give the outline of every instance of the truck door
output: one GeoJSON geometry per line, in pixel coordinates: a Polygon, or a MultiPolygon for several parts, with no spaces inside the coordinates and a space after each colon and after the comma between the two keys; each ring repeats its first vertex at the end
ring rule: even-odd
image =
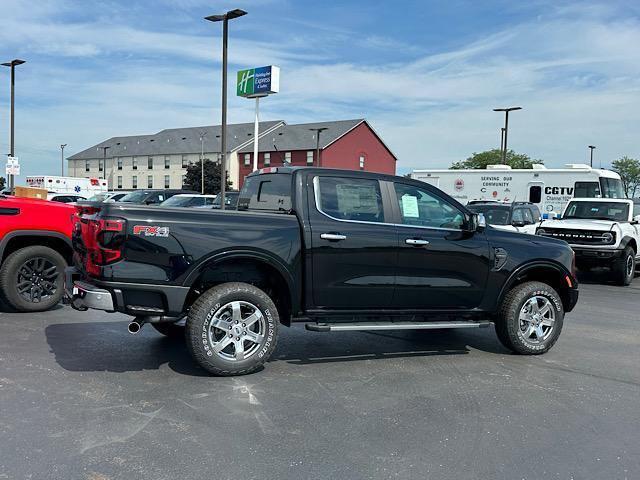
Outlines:
{"type": "Polygon", "coordinates": [[[399,243],[398,269],[396,275],[396,286],[393,303],[394,308],[405,309],[469,309],[477,307],[482,301],[490,266],[488,242],[484,232],[464,232],[465,214],[458,206],[439,194],[438,190],[395,181],[392,188],[392,199],[399,243]]]}
{"type": "Polygon", "coordinates": [[[386,221],[390,211],[388,196],[383,198],[381,183],[377,178],[350,177],[346,174],[334,175],[327,173],[313,178],[313,193],[309,188],[309,219],[311,231],[311,244],[310,253],[311,270],[313,307],[332,309],[361,309],[387,307],[391,304],[394,287],[397,256],[397,240],[396,227],[386,221]]]}
{"type": "Polygon", "coordinates": [[[519,201],[527,201],[536,205],[542,212],[544,214],[546,210],[544,199],[545,197],[545,186],[544,182],[540,181],[534,181],[528,183],[527,188],[526,198],[522,199],[518,198],[519,201]]]}

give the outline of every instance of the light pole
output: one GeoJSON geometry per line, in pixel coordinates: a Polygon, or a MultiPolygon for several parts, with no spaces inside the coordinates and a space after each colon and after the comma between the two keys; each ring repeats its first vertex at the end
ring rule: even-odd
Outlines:
{"type": "Polygon", "coordinates": [[[595,148],[596,150],[596,146],[590,145],[588,147],[590,150],[590,163],[591,169],[593,166],[593,152],[595,148]]]}
{"type": "Polygon", "coordinates": [[[104,146],[100,148],[104,149],[103,150],[103,179],[107,180],[106,179],[106,151],[112,147],[108,146],[104,146]]]}
{"type": "Polygon", "coordinates": [[[201,163],[201,193],[203,194],[205,193],[205,189],[204,162],[204,136],[205,138],[207,132],[205,131],[201,131],[200,133],[201,149],[201,155],[200,159],[201,163]]]}
{"type": "Polygon", "coordinates": [[[321,127],[317,128],[309,128],[310,131],[312,131],[316,132],[316,158],[317,166],[320,167],[321,166],[320,161],[320,142],[319,144],[320,137],[320,133],[328,129],[328,127],[321,127]]]}
{"type": "Polygon", "coordinates": [[[500,150],[501,154],[504,148],[504,137],[505,129],[503,126],[501,129],[501,139],[500,150]]]}
{"type": "Polygon", "coordinates": [[[61,151],[61,176],[64,176],[64,148],[68,145],[66,144],[62,144],[60,145],[61,151]]]}
{"type": "Polygon", "coordinates": [[[221,199],[220,206],[223,211],[225,207],[226,173],[227,163],[226,129],[227,105],[227,60],[228,38],[228,20],[246,15],[246,11],[239,9],[235,9],[219,15],[212,15],[204,18],[207,20],[213,22],[223,21],[222,63],[222,107],[221,146],[222,155],[221,166],[221,186],[220,193],[221,199]]]}
{"type": "Polygon", "coordinates": [[[521,110],[523,108],[518,106],[519,107],[498,108],[494,108],[493,111],[500,112],[505,112],[505,122],[503,139],[502,158],[502,164],[506,164],[507,143],[508,129],[508,124],[509,112],[517,110],[521,110]]]}
{"type": "MultiPolygon", "coordinates": [[[[10,67],[11,71],[10,78],[10,120],[10,156],[13,157],[15,156],[15,87],[15,67],[25,63],[25,60],[14,59],[9,62],[3,63],[2,66],[10,67]]],[[[9,191],[13,194],[14,186],[14,175],[9,175],[9,191]]]]}

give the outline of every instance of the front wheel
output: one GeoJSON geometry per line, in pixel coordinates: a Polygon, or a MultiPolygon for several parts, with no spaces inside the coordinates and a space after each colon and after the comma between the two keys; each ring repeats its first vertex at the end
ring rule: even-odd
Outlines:
{"type": "Polygon", "coordinates": [[[617,284],[623,286],[627,286],[631,284],[634,278],[636,266],[635,259],[635,252],[632,247],[626,247],[620,260],[615,263],[612,268],[612,276],[617,284]]]}
{"type": "Polygon", "coordinates": [[[276,306],[268,295],[257,287],[244,283],[227,283],[209,289],[196,300],[189,311],[186,324],[186,333],[187,345],[193,357],[199,365],[214,375],[227,376],[248,374],[259,370],[272,354],[276,346],[279,318],[276,306]]]}
{"type": "Polygon", "coordinates": [[[562,330],[564,316],[564,312],[561,300],[557,292],[549,285],[539,282],[526,282],[515,287],[507,294],[501,306],[499,316],[495,324],[496,332],[501,343],[507,348],[517,353],[529,355],[545,353],[555,344],[562,330]]]}

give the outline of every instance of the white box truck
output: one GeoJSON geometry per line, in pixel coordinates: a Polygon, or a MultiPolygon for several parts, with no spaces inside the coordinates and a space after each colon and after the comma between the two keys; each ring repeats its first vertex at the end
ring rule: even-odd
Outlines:
{"type": "Polygon", "coordinates": [[[535,164],[532,169],[513,169],[507,165],[489,165],[485,170],[477,169],[455,170],[414,170],[411,174],[411,178],[426,182],[435,186],[464,204],[476,200],[494,200],[504,202],[524,201],[536,204],[546,219],[561,213],[571,198],[625,198],[620,177],[617,173],[602,169],[596,169],[584,164],[568,164],[563,168],[547,168],[543,165],[535,164]]]}
{"type": "Polygon", "coordinates": [[[26,179],[27,186],[45,189],[50,193],[74,195],[78,195],[87,198],[99,193],[108,191],[108,183],[106,179],[76,177],[54,176],[48,176],[27,176],[26,179]]]}

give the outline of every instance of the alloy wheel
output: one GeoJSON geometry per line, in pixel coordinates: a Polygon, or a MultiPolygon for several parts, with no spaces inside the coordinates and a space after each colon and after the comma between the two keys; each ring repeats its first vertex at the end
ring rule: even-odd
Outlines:
{"type": "Polygon", "coordinates": [[[28,260],[19,267],[16,285],[18,293],[21,297],[32,303],[39,303],[55,294],[57,289],[57,282],[59,273],[55,264],[46,258],[40,257],[36,257],[28,260]]]}
{"type": "Polygon", "coordinates": [[[551,334],[554,328],[555,320],[555,309],[549,299],[543,296],[534,296],[525,302],[519,314],[520,332],[526,342],[534,344],[539,344],[544,342],[551,334]]]}
{"type": "Polygon", "coordinates": [[[243,301],[234,301],[226,304],[218,309],[214,314],[208,328],[208,338],[212,351],[220,357],[228,361],[242,361],[256,354],[260,347],[266,331],[266,320],[258,307],[249,302],[243,301]]]}

